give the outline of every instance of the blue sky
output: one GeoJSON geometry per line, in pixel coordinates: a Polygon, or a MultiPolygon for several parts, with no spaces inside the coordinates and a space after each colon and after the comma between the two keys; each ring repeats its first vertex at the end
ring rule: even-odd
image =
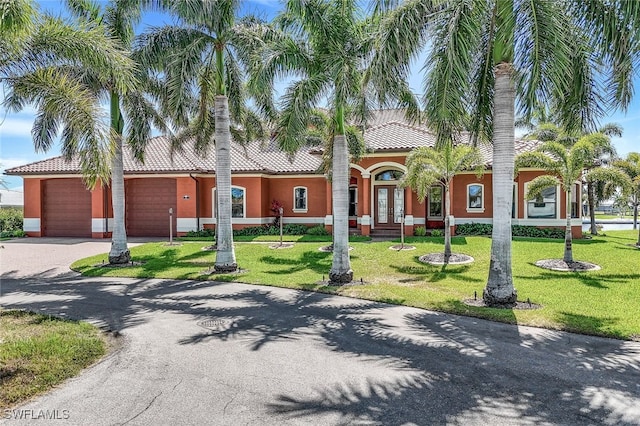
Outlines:
{"type": "MultiPolygon", "coordinates": [[[[0,165],[2,169],[9,168],[53,157],[61,154],[58,144],[47,153],[35,153],[30,134],[34,115],[34,109],[30,107],[18,113],[9,113],[0,110],[0,165]]],[[[620,124],[624,129],[623,137],[612,139],[619,153],[623,156],[632,151],[640,151],[640,96],[636,96],[625,114],[619,111],[611,112],[602,119],[601,123],[615,122],[620,124]]],[[[280,6],[278,0],[253,0],[245,3],[243,7],[243,12],[257,15],[267,20],[275,15],[280,6]]],[[[156,26],[171,22],[170,18],[156,13],[147,13],[144,18],[139,30],[143,31],[147,26],[156,26]]],[[[413,90],[417,93],[421,92],[421,77],[419,70],[422,62],[419,58],[416,62],[415,71],[410,82],[413,90]]],[[[61,13],[60,2],[56,1],[40,1],[41,9],[57,15],[61,13]]],[[[22,179],[18,177],[2,176],[10,189],[22,186],[22,179]]],[[[636,89],[640,91],[640,77],[636,76],[636,89]]]]}

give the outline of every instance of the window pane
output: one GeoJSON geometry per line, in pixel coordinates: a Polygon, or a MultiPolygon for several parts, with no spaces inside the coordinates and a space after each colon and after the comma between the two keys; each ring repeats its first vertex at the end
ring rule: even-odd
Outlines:
{"type": "Polygon", "coordinates": [[[237,218],[244,218],[244,190],[237,188],[232,188],[231,192],[232,204],[232,217],[237,218]]]}
{"type": "Polygon", "coordinates": [[[429,198],[429,216],[442,217],[442,196],[443,188],[439,186],[435,186],[430,189],[429,198]]]}
{"type": "Polygon", "coordinates": [[[295,191],[295,209],[301,209],[303,210],[307,208],[306,197],[306,188],[296,188],[295,191]]]}
{"type": "Polygon", "coordinates": [[[529,200],[527,204],[527,209],[528,217],[533,218],[556,218],[556,187],[544,188],[541,195],[534,200],[529,200]]]}
{"type": "Polygon", "coordinates": [[[400,171],[394,170],[390,170],[379,173],[375,176],[375,180],[378,181],[391,181],[400,180],[404,175],[404,173],[400,171]]]}
{"type": "Polygon", "coordinates": [[[482,185],[472,185],[468,187],[469,189],[468,208],[482,208],[482,185]]]}

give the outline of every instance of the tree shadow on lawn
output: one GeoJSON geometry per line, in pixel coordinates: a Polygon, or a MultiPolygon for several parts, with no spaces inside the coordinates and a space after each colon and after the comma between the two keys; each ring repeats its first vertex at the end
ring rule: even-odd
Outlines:
{"type": "MultiPolygon", "coordinates": [[[[305,251],[296,258],[292,256],[282,257],[277,257],[272,255],[260,257],[259,261],[271,265],[277,265],[290,266],[287,268],[270,271],[266,271],[266,273],[279,275],[282,274],[289,274],[306,270],[312,271],[318,274],[327,274],[331,265],[331,258],[332,254],[329,252],[323,252],[316,250],[312,251],[305,251]]],[[[351,256],[352,260],[355,257],[351,256]]]]}
{"type": "MultiPolygon", "coordinates": [[[[610,284],[625,284],[629,281],[636,280],[640,280],[640,274],[606,274],[600,273],[596,274],[588,271],[584,272],[542,271],[534,275],[518,275],[513,277],[521,280],[536,281],[557,281],[576,280],[585,285],[590,287],[602,289],[608,289],[610,284]]],[[[533,263],[528,263],[537,269],[541,269],[533,263]]]]}
{"type": "MultiPolygon", "coordinates": [[[[441,281],[447,278],[451,278],[459,281],[468,282],[481,282],[481,279],[472,277],[465,275],[470,270],[471,266],[469,265],[431,265],[420,262],[419,257],[421,256],[414,256],[414,261],[417,265],[403,265],[401,266],[391,265],[391,268],[402,274],[417,276],[421,276],[423,281],[432,282],[436,282],[441,281]]],[[[409,279],[412,281],[419,281],[416,279],[409,279]]]]}
{"type": "Polygon", "coordinates": [[[569,331],[581,331],[587,328],[601,331],[593,334],[602,336],[606,334],[611,335],[612,333],[617,334],[617,338],[624,338],[623,336],[610,329],[610,326],[619,324],[621,318],[613,317],[598,317],[566,312],[559,312],[554,318],[555,321],[563,325],[563,328],[569,331]],[[588,328],[583,325],[588,323],[588,328]]]}

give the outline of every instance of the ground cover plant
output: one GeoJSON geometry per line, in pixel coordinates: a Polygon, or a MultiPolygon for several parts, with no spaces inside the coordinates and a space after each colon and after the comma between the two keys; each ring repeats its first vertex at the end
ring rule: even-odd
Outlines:
{"type": "Polygon", "coordinates": [[[0,310],[0,412],[25,400],[49,390],[66,379],[72,377],[104,355],[107,347],[105,338],[97,328],[87,323],[72,321],[16,310],[0,310]]]}
{"type": "Polygon", "coordinates": [[[179,246],[168,246],[163,243],[149,243],[132,249],[133,258],[144,264],[124,269],[101,267],[105,254],[76,261],[71,268],[90,276],[120,276],[150,278],[198,279],[239,282],[311,290],[478,317],[507,322],[627,339],[640,339],[640,269],[640,250],[633,247],[635,231],[609,231],[606,236],[597,236],[589,240],[575,240],[575,249],[580,258],[601,265],[601,271],[579,272],[555,272],[535,267],[534,262],[544,257],[562,255],[563,240],[535,238],[513,237],[513,273],[520,300],[543,305],[539,310],[518,310],[471,307],[462,302],[465,298],[482,297],[490,259],[491,238],[480,236],[452,238],[453,250],[473,256],[476,262],[468,265],[431,266],[418,262],[418,256],[441,249],[444,239],[435,237],[407,237],[406,242],[416,246],[414,251],[388,250],[394,242],[352,242],[351,260],[357,281],[363,280],[363,284],[339,287],[325,285],[326,274],[331,262],[331,253],[319,252],[322,242],[296,243],[292,249],[272,250],[267,242],[235,243],[240,267],[245,273],[210,276],[210,268],[215,258],[213,253],[202,250],[206,242],[185,242],[179,246]]]}

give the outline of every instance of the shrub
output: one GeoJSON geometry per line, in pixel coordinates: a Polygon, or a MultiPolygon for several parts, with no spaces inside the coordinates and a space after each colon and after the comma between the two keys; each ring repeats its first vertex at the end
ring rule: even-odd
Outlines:
{"type": "Polygon", "coordinates": [[[206,228],[201,230],[195,231],[188,231],[186,235],[188,237],[214,237],[215,235],[215,230],[210,228],[206,228]]]}
{"type": "Polygon", "coordinates": [[[466,224],[461,224],[456,226],[456,235],[491,235],[492,231],[492,224],[470,223],[466,224]]]}
{"type": "Polygon", "coordinates": [[[434,237],[442,237],[444,234],[442,230],[438,229],[433,229],[431,232],[431,236],[434,237]]]}
{"type": "MultiPolygon", "coordinates": [[[[539,228],[534,226],[516,225],[512,225],[512,235],[520,237],[547,238],[564,239],[565,235],[565,230],[561,228],[539,228]]],[[[492,224],[469,223],[471,224],[461,224],[456,227],[456,235],[491,235],[492,231],[492,224]]]]}
{"type": "Polygon", "coordinates": [[[8,208],[6,209],[0,209],[0,231],[5,231],[3,232],[22,230],[23,228],[23,221],[24,215],[22,209],[14,208],[8,208]]]}
{"type": "Polygon", "coordinates": [[[415,228],[414,229],[414,236],[426,236],[427,232],[426,228],[423,226],[419,226],[415,228]]]}
{"type": "Polygon", "coordinates": [[[319,235],[323,236],[326,235],[330,235],[330,234],[326,228],[322,225],[317,225],[307,229],[306,233],[309,235],[319,235]]]}
{"type": "MultiPolygon", "coordinates": [[[[279,226],[266,225],[268,226],[260,226],[248,227],[238,230],[233,231],[234,236],[249,236],[272,235],[279,235],[280,231],[279,226]]],[[[306,225],[296,224],[284,224],[283,227],[283,235],[303,235],[306,233],[307,229],[306,225]]]]}
{"type": "Polygon", "coordinates": [[[1,231],[0,234],[0,238],[21,238],[26,236],[26,233],[22,230],[16,230],[12,231],[1,231]]]}

